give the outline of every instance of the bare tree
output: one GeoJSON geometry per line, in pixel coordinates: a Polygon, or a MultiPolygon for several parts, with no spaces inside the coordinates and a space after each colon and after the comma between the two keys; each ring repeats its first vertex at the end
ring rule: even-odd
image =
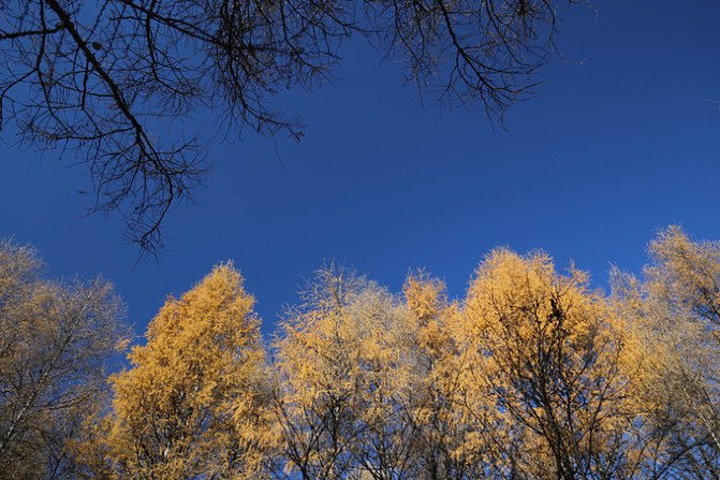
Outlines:
{"type": "Polygon", "coordinates": [[[119,212],[125,217],[128,236],[147,252],[155,252],[162,246],[161,225],[171,206],[194,192],[208,166],[196,134],[187,134],[179,122],[198,106],[213,108],[235,128],[250,127],[266,136],[287,133],[298,140],[302,133],[299,123],[276,109],[271,98],[279,88],[312,87],[327,77],[339,57],[341,40],[355,33],[372,40],[375,45],[407,61],[407,78],[452,104],[481,105],[492,118],[498,118],[508,106],[529,97],[536,82],[535,73],[553,53],[557,11],[563,3],[580,3],[584,0],[374,0],[356,1],[304,0],[172,0],[104,0],[96,3],[77,0],[1,0],[0,5],[0,56],[4,69],[0,74],[0,126],[13,119],[24,141],[49,148],[77,150],[78,158],[88,165],[96,194],[94,211],[119,212]],[[159,124],[174,132],[167,138],[158,138],[159,124]]]}

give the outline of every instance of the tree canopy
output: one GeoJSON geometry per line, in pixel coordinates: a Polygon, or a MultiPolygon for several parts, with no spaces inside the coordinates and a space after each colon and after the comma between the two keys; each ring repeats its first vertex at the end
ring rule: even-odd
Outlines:
{"type": "Polygon", "coordinates": [[[126,333],[120,322],[124,307],[110,284],[102,280],[62,282],[43,278],[41,262],[33,249],[2,240],[0,244],[0,479],[34,479],[73,478],[77,472],[71,443],[81,435],[87,413],[105,405],[109,392],[106,382],[106,367],[113,354],[122,350],[126,333]]]}
{"type": "Polygon", "coordinates": [[[253,298],[245,289],[242,275],[229,263],[221,263],[184,295],[168,298],[147,329],[145,341],[129,350],[127,368],[107,377],[102,365],[124,336],[116,320],[121,303],[104,282],[62,284],[41,279],[37,257],[31,249],[6,242],[0,247],[0,479],[195,479],[500,480],[698,480],[720,477],[718,327],[720,291],[720,242],[695,242],[676,226],[660,233],[650,244],[650,260],[640,276],[615,271],[610,294],[591,289],[588,274],[574,267],[559,272],[548,255],[539,251],[522,255],[507,249],[495,249],[482,260],[463,298],[451,299],[442,281],[421,270],[409,273],[401,292],[395,294],[370,279],[334,265],[319,270],[298,301],[285,312],[271,341],[263,341],[253,298]]]}

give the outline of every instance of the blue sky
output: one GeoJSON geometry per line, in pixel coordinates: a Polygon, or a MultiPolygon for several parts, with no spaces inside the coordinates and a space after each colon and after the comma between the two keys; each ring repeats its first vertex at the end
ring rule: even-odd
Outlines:
{"type": "Polygon", "coordinates": [[[559,41],[565,60],[556,59],[541,74],[546,80],[535,99],[510,109],[503,129],[493,128],[482,114],[422,105],[412,85],[403,85],[400,65],[358,42],[348,45],[335,83],[310,94],[292,91],[279,103],[302,115],[309,128],[301,144],[281,139],[277,144],[246,131],[241,141],[215,141],[208,150],[216,165],[202,189],[196,192],[197,204],[176,210],[166,227],[168,249],[158,259],[136,264],[138,250],[121,240],[122,224],[115,218],[81,217],[92,200],[76,192],[88,186],[84,166],[74,166],[72,157],[58,161],[57,152],[38,153],[13,147],[14,138],[2,131],[0,155],[5,165],[0,180],[0,235],[36,245],[55,276],[103,276],[113,281],[129,306],[128,320],[140,334],[168,294],[182,294],[221,260],[233,259],[246,277],[248,290],[256,296],[266,332],[271,332],[283,304],[295,301],[298,288],[324,260],[336,259],[398,291],[409,268],[424,267],[446,280],[452,294],[461,296],[475,267],[493,246],[506,245],[520,251],[542,247],[563,267],[571,260],[592,273],[596,285],[605,287],[610,263],[636,272],[645,260],[645,245],[658,229],[677,222],[696,238],[720,239],[720,123],[719,2],[640,1],[595,3],[596,12],[575,7],[566,15],[559,41]]]}

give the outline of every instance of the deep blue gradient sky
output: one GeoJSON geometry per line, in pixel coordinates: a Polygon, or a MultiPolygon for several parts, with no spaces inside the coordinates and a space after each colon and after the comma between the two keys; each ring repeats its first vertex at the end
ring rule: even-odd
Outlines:
{"type": "Polygon", "coordinates": [[[294,92],[283,98],[289,110],[302,114],[309,127],[303,143],[273,142],[246,132],[242,141],[215,142],[208,150],[217,163],[204,188],[196,192],[197,204],[176,211],[166,226],[168,249],[158,259],[135,264],[139,251],[121,240],[122,225],[117,219],[81,218],[91,199],[76,192],[87,187],[84,166],[71,167],[72,158],[57,162],[57,152],[39,153],[12,148],[15,139],[2,132],[0,187],[0,233],[38,246],[53,275],[91,277],[99,273],[113,281],[129,306],[128,319],[140,334],[168,293],[182,294],[218,261],[232,258],[246,277],[248,290],[256,296],[266,332],[271,332],[283,304],[295,301],[297,288],[324,260],[338,259],[398,291],[409,268],[424,267],[446,280],[452,294],[461,296],[475,267],[492,246],[507,245],[519,251],[542,247],[564,267],[571,260],[591,272],[596,285],[605,287],[610,262],[636,272],[645,260],[645,244],[659,228],[678,222],[695,237],[720,240],[720,114],[716,100],[720,100],[720,1],[641,0],[617,2],[596,1],[597,12],[572,8],[558,40],[567,61],[556,60],[541,73],[546,80],[535,99],[508,111],[505,130],[492,128],[482,114],[422,105],[413,86],[403,86],[400,66],[359,43],[348,45],[337,82],[311,94],[294,92]]]}

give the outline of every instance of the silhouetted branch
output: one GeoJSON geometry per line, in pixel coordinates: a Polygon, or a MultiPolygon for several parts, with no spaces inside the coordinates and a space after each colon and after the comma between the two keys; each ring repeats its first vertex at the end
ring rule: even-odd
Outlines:
{"type": "Polygon", "coordinates": [[[310,89],[329,76],[339,58],[340,42],[352,34],[360,34],[408,62],[408,79],[447,102],[465,106],[482,105],[490,118],[499,118],[508,107],[531,96],[536,73],[553,52],[558,2],[547,0],[494,0],[485,2],[436,0],[367,0],[361,3],[320,0],[224,0],[217,2],[198,0],[106,0],[96,3],[77,0],[13,0],[0,3],[0,60],[4,68],[0,81],[0,127],[9,118],[16,123],[24,140],[38,146],[76,152],[79,161],[88,164],[97,197],[93,211],[122,213],[127,223],[129,239],[138,242],[145,252],[156,253],[162,246],[162,224],[172,206],[180,200],[189,199],[209,166],[195,134],[186,135],[179,122],[198,106],[211,108],[234,127],[247,126],[264,135],[288,134],[297,140],[303,135],[300,123],[276,110],[271,99],[278,90],[298,86],[310,89]],[[168,133],[161,137],[157,132],[161,125],[168,133]]]}

